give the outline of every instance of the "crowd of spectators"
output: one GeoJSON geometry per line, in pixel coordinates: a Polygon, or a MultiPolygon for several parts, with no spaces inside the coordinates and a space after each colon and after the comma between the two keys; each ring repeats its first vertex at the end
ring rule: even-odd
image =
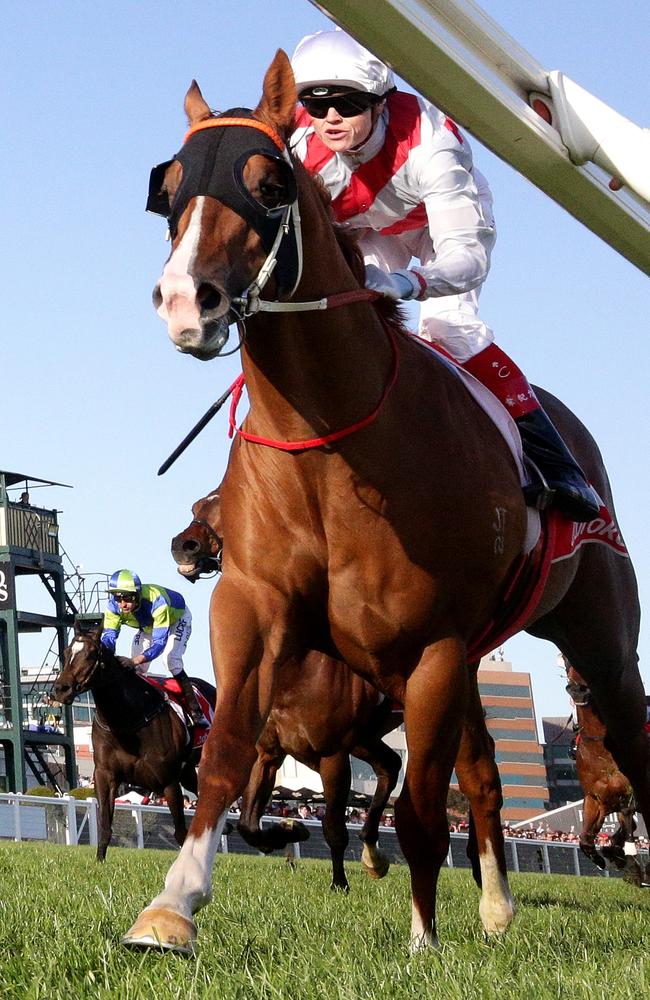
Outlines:
{"type": "MultiPolygon", "coordinates": [[[[572,826],[569,831],[556,830],[549,827],[548,823],[540,822],[513,826],[505,820],[502,827],[505,837],[554,843],[579,844],[579,832],[572,826]]],[[[276,802],[271,802],[265,811],[265,815],[281,819],[297,819],[307,821],[323,821],[326,807],[323,803],[311,804],[288,800],[276,802]]],[[[163,806],[167,804],[165,798],[142,789],[133,788],[115,800],[119,803],[132,803],[163,806]]],[[[346,812],[347,822],[353,825],[363,825],[367,818],[367,810],[350,806],[346,812]]],[[[467,833],[469,826],[467,820],[454,818],[450,820],[450,832],[455,833],[467,833]]],[[[393,812],[383,812],[379,826],[386,828],[394,828],[395,824],[393,812]]],[[[184,806],[187,811],[194,811],[198,799],[185,795],[184,806]]],[[[596,840],[596,847],[608,846],[609,834],[601,831],[596,840]]],[[[638,849],[646,850],[650,849],[650,841],[646,837],[636,836],[638,849]]],[[[232,813],[239,814],[241,806],[241,799],[230,808],[232,813]]]]}

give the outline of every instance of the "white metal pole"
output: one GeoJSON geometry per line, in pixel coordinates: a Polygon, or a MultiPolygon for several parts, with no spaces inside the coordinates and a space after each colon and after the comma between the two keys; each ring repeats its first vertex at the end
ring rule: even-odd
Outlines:
{"type": "MultiPolygon", "coordinates": [[[[530,106],[531,95],[545,94],[552,100],[549,73],[471,0],[347,0],[311,0],[314,4],[391,66],[420,93],[447,114],[641,270],[650,275],[650,206],[628,193],[609,188],[610,177],[590,165],[574,164],[560,132],[530,106]]],[[[623,181],[647,174],[647,161],[630,149],[623,181]]],[[[615,162],[610,149],[608,159],[597,157],[604,165],[615,162]]],[[[644,130],[634,127],[644,147],[644,130]]],[[[642,183],[636,190],[646,190],[642,183]]]]}

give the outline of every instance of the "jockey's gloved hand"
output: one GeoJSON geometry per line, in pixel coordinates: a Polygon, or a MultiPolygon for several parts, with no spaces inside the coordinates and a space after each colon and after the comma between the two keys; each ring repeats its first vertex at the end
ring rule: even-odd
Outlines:
{"type": "Polygon", "coordinates": [[[371,264],[367,264],[365,287],[376,291],[394,300],[409,300],[421,298],[426,288],[425,282],[415,271],[401,270],[389,273],[371,264]]]}

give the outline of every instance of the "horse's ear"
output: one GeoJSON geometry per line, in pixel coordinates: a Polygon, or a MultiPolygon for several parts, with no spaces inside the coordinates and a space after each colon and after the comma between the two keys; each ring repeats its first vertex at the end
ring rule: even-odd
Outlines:
{"type": "Polygon", "coordinates": [[[193,79],[185,98],[184,108],[191,126],[208,118],[212,117],[212,113],[210,108],[203,98],[201,91],[196,81],[193,79]]]}
{"type": "Polygon", "coordinates": [[[278,49],[274,58],[265,75],[263,86],[263,96],[255,111],[255,116],[273,126],[284,139],[288,139],[294,127],[295,111],[297,100],[295,81],[288,56],[282,49],[278,49]]]}
{"type": "Polygon", "coordinates": [[[83,629],[81,624],[78,619],[75,619],[73,629],[74,627],[74,638],[80,638],[83,634],[83,629]]]}

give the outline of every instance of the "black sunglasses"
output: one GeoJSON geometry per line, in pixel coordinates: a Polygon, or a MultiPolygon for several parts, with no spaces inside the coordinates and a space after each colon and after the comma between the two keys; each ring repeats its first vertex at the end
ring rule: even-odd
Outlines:
{"type": "Polygon", "coordinates": [[[322,119],[326,117],[329,110],[332,106],[341,117],[354,117],[364,113],[367,109],[383,100],[374,95],[362,93],[328,97],[311,97],[305,96],[300,98],[301,102],[308,113],[313,118],[322,119]]]}
{"type": "Polygon", "coordinates": [[[137,599],[137,595],[134,593],[115,593],[114,595],[116,602],[135,602],[137,599]]]}

